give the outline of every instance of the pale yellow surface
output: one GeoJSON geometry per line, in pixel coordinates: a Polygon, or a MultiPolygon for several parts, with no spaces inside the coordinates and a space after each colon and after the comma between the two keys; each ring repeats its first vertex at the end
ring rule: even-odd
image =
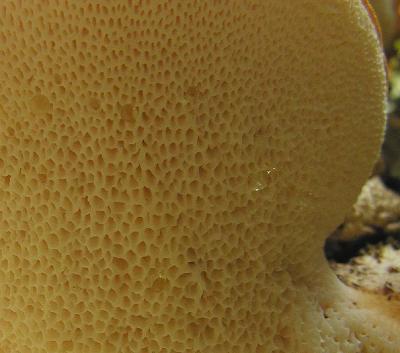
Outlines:
{"type": "Polygon", "coordinates": [[[322,251],[325,236],[339,224],[357,196],[374,163],[382,137],[385,88],[383,61],[376,33],[360,0],[271,0],[135,1],[1,0],[0,11],[0,353],[281,353],[396,352],[400,339],[389,330],[394,323],[371,309],[354,307],[352,295],[331,273],[322,251]]]}

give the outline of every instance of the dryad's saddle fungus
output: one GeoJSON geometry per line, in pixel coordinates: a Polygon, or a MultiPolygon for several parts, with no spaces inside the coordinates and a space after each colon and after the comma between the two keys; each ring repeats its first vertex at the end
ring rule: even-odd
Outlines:
{"type": "Polygon", "coordinates": [[[5,353],[173,353],[339,353],[395,352],[400,342],[392,308],[341,284],[328,267],[322,251],[325,236],[339,224],[357,196],[377,157],[384,123],[385,75],[378,37],[362,0],[137,0],[61,0],[0,1],[0,352],[5,353]]]}

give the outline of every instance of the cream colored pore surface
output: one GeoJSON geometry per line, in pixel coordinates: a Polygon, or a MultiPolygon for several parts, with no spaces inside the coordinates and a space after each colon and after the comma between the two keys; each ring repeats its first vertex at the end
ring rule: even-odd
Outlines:
{"type": "Polygon", "coordinates": [[[0,9],[0,353],[132,353],[240,353],[395,352],[396,343],[389,333],[377,333],[370,309],[359,309],[329,270],[322,253],[323,239],[343,218],[366,178],[377,154],[383,127],[384,75],[376,33],[360,0],[319,0],[135,1],[1,0],[0,9]]]}

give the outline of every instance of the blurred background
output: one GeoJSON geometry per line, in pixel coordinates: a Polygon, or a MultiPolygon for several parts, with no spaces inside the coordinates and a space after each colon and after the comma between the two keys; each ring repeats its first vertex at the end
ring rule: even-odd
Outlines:
{"type": "Polygon", "coordinates": [[[349,212],[344,222],[327,240],[325,250],[326,255],[338,277],[348,285],[367,291],[385,295],[388,300],[400,299],[400,0],[368,0],[375,12],[376,19],[379,24],[382,40],[382,45],[387,61],[387,69],[389,85],[387,108],[387,122],[385,138],[381,153],[381,158],[377,163],[373,173],[368,181],[364,186],[357,202],[349,212]]]}

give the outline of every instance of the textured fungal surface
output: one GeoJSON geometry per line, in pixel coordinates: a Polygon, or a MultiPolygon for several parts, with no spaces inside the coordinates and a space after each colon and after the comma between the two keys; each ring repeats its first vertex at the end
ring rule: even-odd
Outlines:
{"type": "Polygon", "coordinates": [[[0,352],[9,353],[154,353],[278,353],[395,352],[394,334],[376,327],[381,317],[374,310],[355,308],[351,294],[330,271],[322,253],[323,238],[341,222],[372,167],[379,145],[383,126],[384,72],[377,36],[364,6],[360,0],[262,0],[144,1],[1,0],[0,13],[0,352]]]}

